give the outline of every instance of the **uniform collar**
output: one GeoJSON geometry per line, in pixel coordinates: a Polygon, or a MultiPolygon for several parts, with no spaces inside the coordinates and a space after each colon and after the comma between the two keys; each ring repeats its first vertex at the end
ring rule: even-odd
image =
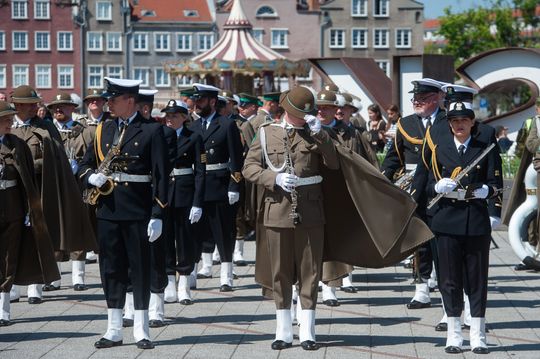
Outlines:
{"type": "Polygon", "coordinates": [[[472,137],[470,135],[467,140],[463,143],[460,143],[454,136],[454,142],[457,150],[458,149],[459,151],[459,147],[462,145],[466,146],[465,147],[464,152],[466,152],[468,148],[472,137]]]}
{"type": "Polygon", "coordinates": [[[14,123],[15,127],[30,126],[31,118],[23,121],[18,115],[15,115],[14,118],[15,118],[14,123]]]}
{"type": "Polygon", "coordinates": [[[181,127],[180,127],[177,129],[176,130],[177,137],[180,137],[182,133],[183,127],[182,125],[181,127]]]}
{"type": "Polygon", "coordinates": [[[74,126],[74,122],[72,118],[68,121],[64,123],[61,123],[54,119],[53,122],[55,125],[59,130],[65,130],[63,127],[65,126],[67,130],[69,130],[74,126]]]}
{"type": "Polygon", "coordinates": [[[126,120],[119,118],[120,122],[121,121],[127,122],[127,125],[130,125],[131,123],[137,115],[138,113],[136,110],[132,116],[131,116],[126,120]]]}

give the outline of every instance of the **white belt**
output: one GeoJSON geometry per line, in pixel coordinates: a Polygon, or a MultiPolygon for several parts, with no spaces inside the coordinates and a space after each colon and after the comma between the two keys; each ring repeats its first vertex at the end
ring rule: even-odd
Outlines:
{"type": "Polygon", "coordinates": [[[321,183],[323,179],[322,176],[318,175],[315,175],[317,176],[313,176],[300,178],[299,177],[296,183],[296,187],[315,184],[321,183]]]}
{"type": "Polygon", "coordinates": [[[193,174],[193,169],[191,168],[174,168],[171,173],[171,176],[179,176],[193,174]]]}
{"type": "Polygon", "coordinates": [[[416,169],[417,168],[417,164],[405,164],[405,170],[407,171],[411,171],[416,169]]]}
{"type": "Polygon", "coordinates": [[[443,195],[444,198],[454,199],[462,201],[466,199],[465,198],[466,190],[460,189],[456,190],[458,191],[453,191],[443,195]]]}
{"type": "Polygon", "coordinates": [[[206,167],[206,171],[212,171],[224,169],[228,169],[228,163],[219,163],[215,164],[207,164],[206,167]]]}
{"type": "Polygon", "coordinates": [[[17,180],[0,180],[0,190],[4,190],[9,188],[14,187],[17,185],[17,180]]]}
{"type": "Polygon", "coordinates": [[[144,183],[151,182],[151,178],[152,179],[150,175],[141,175],[129,174],[120,172],[117,172],[113,173],[109,176],[113,181],[118,182],[137,182],[144,183]]]}

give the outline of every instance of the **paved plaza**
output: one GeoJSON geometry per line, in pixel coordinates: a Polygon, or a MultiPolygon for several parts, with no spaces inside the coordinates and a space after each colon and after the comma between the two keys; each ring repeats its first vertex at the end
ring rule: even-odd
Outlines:
{"type": "MultiPolygon", "coordinates": [[[[444,353],[445,333],[434,331],[434,327],[442,315],[440,292],[433,293],[431,309],[409,310],[405,307],[412,295],[411,272],[400,265],[382,269],[355,269],[353,279],[359,293],[349,294],[338,291],[341,306],[333,308],[318,304],[316,325],[317,339],[323,346],[316,352],[302,351],[296,336],[293,348],[279,352],[269,349],[274,336],[274,302],[262,299],[260,288],[254,281],[254,264],[255,242],[246,242],[248,266],[234,269],[240,278],[235,281],[235,291],[231,293],[219,293],[219,266],[214,266],[214,279],[198,280],[198,290],[193,291],[194,305],[165,304],[167,326],[150,330],[156,349],[143,351],[136,348],[130,328],[124,330],[124,345],[116,348],[97,350],[92,345],[105,332],[107,323],[106,307],[100,283],[98,264],[87,265],[90,290],[75,293],[69,286],[71,281],[70,265],[64,264],[62,287],[60,291],[45,293],[45,302],[40,305],[29,305],[25,296],[17,303],[12,304],[12,326],[0,328],[0,358],[28,359],[33,358],[204,358],[401,358],[478,357],[466,347],[463,355],[448,355],[444,353]]],[[[494,238],[500,248],[491,250],[487,321],[490,358],[540,358],[540,273],[531,271],[517,272],[512,269],[518,261],[507,242],[506,231],[494,232],[494,238]]],[[[468,345],[468,332],[464,330],[465,344],[468,345]]]]}

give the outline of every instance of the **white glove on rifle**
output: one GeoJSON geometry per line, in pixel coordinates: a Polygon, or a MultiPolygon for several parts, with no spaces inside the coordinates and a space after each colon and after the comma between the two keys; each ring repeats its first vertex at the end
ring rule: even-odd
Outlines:
{"type": "Polygon", "coordinates": [[[453,179],[447,178],[443,178],[436,183],[434,188],[436,192],[440,194],[444,194],[452,192],[457,186],[457,184],[453,179]]]}
{"type": "Polygon", "coordinates": [[[149,237],[149,242],[151,243],[158,239],[160,236],[162,232],[162,220],[160,219],[151,219],[148,224],[147,233],[149,237]]]}
{"type": "Polygon", "coordinates": [[[491,229],[494,230],[499,227],[501,223],[501,219],[500,217],[490,216],[490,221],[491,229]]]}
{"type": "Polygon", "coordinates": [[[25,217],[24,224],[25,226],[30,227],[31,225],[30,216],[29,212],[28,215],[27,213],[25,217]]]}
{"type": "Polygon", "coordinates": [[[304,119],[308,125],[312,133],[317,134],[321,129],[321,124],[320,120],[316,117],[312,115],[306,115],[305,114],[304,119]]]}
{"type": "Polygon", "coordinates": [[[281,187],[281,188],[287,192],[291,192],[295,187],[298,180],[298,177],[294,175],[286,173],[278,173],[276,177],[276,184],[281,187]]]}
{"type": "Polygon", "coordinates": [[[95,174],[91,174],[88,179],[88,183],[98,188],[102,187],[107,181],[108,179],[108,177],[101,173],[93,173],[95,174]]]}
{"type": "Polygon", "coordinates": [[[482,187],[477,189],[473,191],[473,196],[474,194],[475,198],[482,199],[488,198],[487,197],[489,193],[489,189],[488,186],[484,184],[482,187]]]}
{"type": "Polygon", "coordinates": [[[189,218],[191,224],[193,224],[199,221],[202,216],[202,208],[197,207],[193,206],[190,211],[189,218]]]}
{"type": "Polygon", "coordinates": [[[78,165],[76,160],[74,159],[69,159],[71,168],[73,174],[76,175],[78,171],[78,165]]]}
{"type": "Polygon", "coordinates": [[[239,201],[240,196],[239,192],[228,192],[229,204],[232,205],[239,201]]]}

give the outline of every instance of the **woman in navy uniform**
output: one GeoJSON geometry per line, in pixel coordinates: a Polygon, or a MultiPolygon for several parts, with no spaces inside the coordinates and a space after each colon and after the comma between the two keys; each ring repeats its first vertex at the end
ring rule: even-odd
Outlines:
{"type": "Polygon", "coordinates": [[[501,160],[497,148],[492,148],[458,183],[454,179],[461,171],[482,154],[491,143],[477,133],[474,120],[475,115],[470,102],[461,101],[449,103],[447,115],[449,128],[446,132],[439,131],[432,156],[432,163],[426,190],[430,197],[443,194],[434,211],[430,228],[436,235],[438,246],[440,288],[448,321],[447,341],[445,351],[449,353],[462,353],[462,339],[460,317],[464,306],[463,293],[464,287],[469,296],[472,317],[470,331],[470,343],[473,352],[479,354],[488,353],[485,334],[485,314],[487,298],[487,285],[491,228],[490,213],[488,209],[488,199],[496,197],[502,185],[501,169],[501,160]]]}
{"type": "Polygon", "coordinates": [[[176,271],[179,275],[178,290],[171,293],[166,290],[166,296],[165,300],[169,302],[178,300],[181,304],[186,305],[192,304],[189,281],[189,276],[198,260],[198,242],[194,224],[200,220],[203,212],[206,161],[202,141],[202,137],[185,126],[189,113],[187,105],[171,99],[162,111],[166,114],[165,120],[168,127],[174,130],[177,137],[174,158],[174,168],[170,174],[168,195],[169,211],[169,217],[166,230],[167,250],[167,271],[169,282],[176,286],[176,271]]]}

